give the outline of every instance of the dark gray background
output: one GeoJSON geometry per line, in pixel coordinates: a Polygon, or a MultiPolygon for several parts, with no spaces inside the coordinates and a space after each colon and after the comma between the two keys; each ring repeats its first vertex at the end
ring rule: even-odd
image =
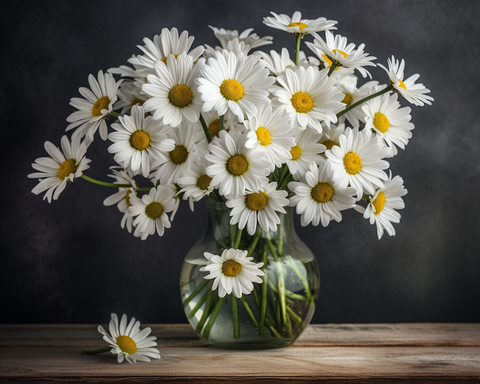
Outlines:
{"type": "MultiPolygon", "coordinates": [[[[406,60],[406,76],[417,73],[435,99],[433,106],[412,107],[413,140],[391,163],[392,173],[401,175],[409,192],[396,237],[377,240],[375,228],[354,211],[345,214],[343,222],[326,227],[298,227],[298,233],[316,254],[322,276],[320,297],[313,322],[480,322],[480,255],[479,194],[480,186],[478,102],[479,86],[479,27],[480,1],[348,1],[247,1],[103,1],[15,3],[2,12],[2,90],[1,95],[2,123],[2,191],[0,288],[2,293],[0,323],[32,322],[105,323],[111,312],[126,313],[145,322],[186,322],[180,302],[178,282],[183,257],[204,230],[205,208],[199,203],[194,214],[184,204],[164,237],[152,236],[142,242],[119,227],[121,215],[115,207],[104,207],[101,202],[113,191],[79,180],[65,190],[52,205],[29,192],[38,181],[26,178],[35,159],[46,155],[42,144],[48,140],[58,145],[70,113],[69,99],[78,96],[78,87],[87,85],[87,75],[125,63],[131,55],[141,53],[136,47],[145,36],[151,38],[165,27],[189,31],[196,39],[194,44],[218,44],[208,25],[240,30],[253,27],[260,36],[272,35],[276,44],[265,49],[294,48],[293,36],[264,26],[261,19],[272,11],[291,14],[298,9],[308,18],[324,17],[339,21],[337,31],[356,44],[366,43],[366,51],[384,64],[391,54],[406,60]]],[[[93,160],[88,175],[103,179],[112,161],[105,150],[108,145],[99,139],[89,148],[88,157],[93,160]]],[[[385,84],[388,80],[382,69],[372,69],[373,77],[385,84]]]]}

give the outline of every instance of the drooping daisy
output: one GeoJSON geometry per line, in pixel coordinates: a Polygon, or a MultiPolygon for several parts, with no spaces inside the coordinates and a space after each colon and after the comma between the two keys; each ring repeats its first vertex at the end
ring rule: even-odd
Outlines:
{"type": "Polygon", "coordinates": [[[57,200],[60,194],[65,188],[68,182],[72,182],[81,176],[85,170],[89,168],[90,159],[85,158],[87,147],[86,142],[81,142],[80,136],[73,137],[71,144],[66,135],[61,138],[61,150],[53,145],[51,142],[45,142],[45,150],[51,157],[45,157],[37,158],[32,165],[33,168],[39,171],[28,175],[29,178],[39,178],[39,184],[32,189],[32,193],[37,195],[42,192],[46,191],[44,198],[50,203],[53,195],[53,200],[57,200]]]}
{"type": "Polygon", "coordinates": [[[378,136],[381,137],[390,150],[389,158],[397,155],[398,151],[397,146],[404,149],[412,135],[411,131],[415,126],[410,122],[411,118],[409,107],[400,108],[400,104],[397,100],[398,94],[385,94],[380,97],[372,99],[362,106],[362,110],[364,111],[366,124],[364,129],[373,129],[378,136]]]}
{"type": "Polygon", "coordinates": [[[141,173],[144,177],[148,177],[150,173],[152,161],[165,159],[168,152],[174,149],[174,144],[173,140],[167,138],[166,134],[171,128],[163,126],[160,122],[156,121],[150,116],[144,117],[145,113],[143,107],[134,106],[131,110],[131,116],[125,115],[119,117],[120,124],[116,123],[112,124],[112,128],[116,131],[108,135],[109,140],[114,143],[108,147],[108,152],[114,154],[114,160],[125,168],[129,168],[136,174],[141,173]]]}
{"type": "Polygon", "coordinates": [[[396,210],[403,209],[405,206],[402,196],[406,195],[407,191],[403,185],[403,179],[399,176],[397,176],[392,179],[392,175],[390,171],[389,179],[385,183],[384,187],[377,190],[374,195],[369,197],[369,203],[366,209],[362,207],[357,207],[357,210],[364,214],[364,218],[369,219],[371,225],[376,224],[377,228],[377,233],[378,239],[381,239],[385,231],[391,236],[395,236],[395,230],[392,223],[399,223],[401,216],[396,210]]]}
{"type": "Polygon", "coordinates": [[[219,188],[219,193],[224,196],[235,198],[240,194],[244,194],[246,189],[254,191],[259,189],[263,185],[267,184],[268,180],[266,176],[270,165],[269,161],[263,158],[263,154],[246,147],[245,144],[248,138],[246,133],[242,134],[237,132],[229,133],[221,130],[219,138],[212,141],[209,145],[210,154],[204,155],[210,163],[206,170],[207,175],[212,178],[211,185],[219,188]]]}
{"type": "MultiPolygon", "coordinates": [[[[206,174],[206,169],[209,164],[205,157],[205,153],[201,152],[198,157],[199,161],[192,163],[184,172],[183,176],[177,179],[177,184],[182,188],[179,193],[183,193],[183,200],[191,199],[193,203],[200,200],[205,196],[209,195],[213,190],[214,188],[211,184],[212,178],[206,174]]],[[[193,211],[193,206],[191,206],[191,207],[193,211]]]]}
{"type": "Polygon", "coordinates": [[[244,229],[246,225],[248,234],[253,236],[257,229],[257,221],[263,230],[267,232],[277,230],[277,225],[281,223],[277,212],[285,214],[286,212],[283,207],[287,206],[289,202],[287,198],[288,193],[283,190],[276,191],[277,183],[273,182],[261,187],[258,191],[246,191],[245,195],[240,195],[235,199],[231,199],[226,202],[226,206],[232,209],[230,213],[231,218],[230,223],[232,225],[238,224],[239,229],[244,229]]]}
{"type": "Polygon", "coordinates": [[[179,177],[183,176],[185,170],[190,168],[191,165],[197,157],[195,153],[195,130],[190,127],[189,124],[184,123],[179,129],[173,129],[168,133],[168,137],[174,142],[174,146],[171,151],[166,154],[166,156],[161,159],[157,160],[152,163],[152,176],[155,181],[159,180],[162,185],[168,185],[176,182],[179,177]]]}
{"type": "Polygon", "coordinates": [[[151,332],[150,326],[140,331],[140,323],[133,318],[127,323],[127,318],[124,313],[119,324],[117,314],[112,313],[109,325],[109,334],[100,324],[97,329],[103,336],[103,338],[112,348],[110,352],[117,355],[117,361],[120,363],[126,360],[131,364],[137,361],[151,362],[151,359],[160,359],[159,350],[153,347],[157,346],[156,336],[149,336],[151,332]]]}
{"type": "Polygon", "coordinates": [[[416,84],[415,81],[421,76],[418,74],[414,74],[404,81],[404,75],[405,61],[402,59],[401,63],[392,55],[391,60],[387,58],[388,69],[380,64],[377,65],[386,71],[395,90],[403,96],[406,100],[415,105],[422,106],[425,104],[431,105],[431,102],[435,99],[425,94],[431,92],[421,83],[416,84]]]}
{"type": "Polygon", "coordinates": [[[371,130],[366,129],[359,131],[357,127],[352,129],[346,129],[339,139],[339,146],[334,146],[325,152],[327,158],[331,160],[334,173],[334,177],[341,187],[351,186],[357,190],[357,201],[363,197],[364,191],[370,194],[374,194],[375,189],[384,185],[384,181],[388,179],[387,174],[383,171],[389,167],[389,163],[383,159],[388,155],[389,149],[382,146],[374,136],[371,130]]]}
{"type": "Polygon", "coordinates": [[[263,261],[256,264],[252,262],[253,257],[247,257],[247,251],[232,248],[230,249],[225,249],[220,256],[205,252],[204,255],[207,259],[207,266],[200,268],[200,271],[210,273],[203,278],[207,279],[215,279],[212,286],[213,291],[218,288],[218,294],[222,299],[227,294],[233,293],[236,298],[241,298],[243,294],[248,295],[254,290],[253,282],[261,284],[263,280],[258,276],[263,276],[264,272],[259,269],[263,266],[263,261]]]}
{"type": "Polygon", "coordinates": [[[142,106],[144,102],[148,99],[148,96],[142,92],[141,88],[138,88],[133,81],[124,81],[120,86],[118,94],[118,99],[119,99],[115,105],[115,109],[123,108],[120,113],[121,115],[125,114],[135,105],[142,106]]]}
{"type": "Polygon", "coordinates": [[[137,187],[135,180],[134,181],[132,172],[117,166],[110,167],[112,174],[107,176],[115,178],[114,184],[131,185],[131,187],[119,187],[118,191],[104,200],[103,204],[106,206],[110,206],[116,204],[119,211],[124,214],[121,220],[121,227],[122,229],[126,227],[130,234],[132,231],[133,218],[128,209],[131,205],[130,200],[130,196],[135,196],[137,187]]]}
{"type": "Polygon", "coordinates": [[[224,50],[220,52],[215,52],[215,57],[209,58],[207,64],[201,70],[202,75],[197,80],[199,85],[198,90],[204,103],[202,109],[203,112],[214,110],[222,117],[229,109],[238,117],[239,122],[243,122],[245,113],[253,114],[257,114],[257,106],[264,104],[270,104],[267,90],[273,83],[275,79],[269,75],[269,71],[259,61],[259,57],[255,55],[247,56],[240,54],[237,57],[234,53],[224,50]]]}
{"type": "Polygon", "coordinates": [[[338,21],[328,20],[323,17],[315,19],[302,19],[300,11],[295,11],[291,17],[285,14],[281,14],[279,15],[274,12],[269,12],[274,16],[264,17],[263,23],[270,27],[288,32],[294,34],[303,34],[325,31],[329,29],[336,29],[334,26],[338,21]]]}
{"type": "Polygon", "coordinates": [[[135,73],[135,77],[146,77],[153,72],[155,65],[158,61],[162,61],[167,65],[175,60],[173,58],[167,63],[169,55],[173,55],[176,59],[179,55],[185,54],[191,57],[193,62],[197,61],[204,51],[204,46],[198,46],[189,52],[194,40],[193,36],[188,37],[188,31],[183,31],[179,36],[177,28],[168,29],[163,27],[160,35],[155,35],[153,41],[147,38],[143,38],[144,46],[138,46],[144,53],[144,55],[135,56],[127,61],[134,65],[137,69],[135,73]]]}
{"type": "Polygon", "coordinates": [[[286,162],[290,172],[296,180],[308,170],[311,162],[318,164],[322,159],[321,153],[325,152],[326,147],[322,144],[319,143],[321,135],[311,128],[307,128],[295,135],[295,145],[290,149],[291,159],[287,159],[286,162]]]}
{"type": "MultiPolygon", "coordinates": [[[[272,75],[277,76],[284,72],[287,68],[294,69],[295,65],[294,61],[290,59],[290,56],[287,48],[282,48],[281,55],[271,49],[270,54],[265,53],[267,52],[258,51],[253,54],[259,55],[264,62],[267,69],[269,69],[272,75]]],[[[299,55],[298,66],[306,66],[310,65],[307,60],[304,52],[300,50],[299,55]]]]}
{"type": "Polygon", "coordinates": [[[319,71],[311,67],[306,68],[297,66],[294,70],[287,68],[283,74],[279,75],[276,79],[281,86],[276,86],[272,87],[273,95],[275,96],[274,105],[284,110],[290,117],[290,122],[294,127],[298,126],[304,129],[309,126],[315,129],[320,133],[322,132],[321,120],[326,122],[327,126],[331,122],[335,123],[337,118],[335,113],[343,108],[341,101],[345,95],[335,85],[335,81],[327,76],[328,70],[323,70],[319,71]]]}
{"type": "Polygon", "coordinates": [[[306,42],[306,45],[324,62],[326,67],[330,68],[334,63],[337,67],[339,71],[341,67],[349,69],[356,69],[361,73],[363,77],[371,76],[367,70],[362,67],[367,66],[376,66],[373,62],[376,58],[363,52],[365,46],[362,42],[355,50],[355,44],[351,43],[347,45],[347,39],[339,34],[335,36],[330,32],[326,30],[326,43],[319,35],[314,35],[314,43],[306,42]]]}
{"type": "Polygon", "coordinates": [[[149,193],[144,195],[140,198],[133,196],[130,197],[131,206],[129,208],[131,215],[136,217],[133,222],[135,229],[134,236],[139,237],[143,240],[157,232],[159,236],[163,235],[165,228],[170,228],[171,224],[167,214],[175,209],[176,203],[173,188],[160,185],[155,188],[152,188],[149,193]]]}
{"type": "Polygon", "coordinates": [[[89,74],[88,81],[91,89],[83,87],[79,88],[80,93],[85,99],[73,97],[69,103],[78,110],[72,113],[67,119],[70,124],[67,126],[66,131],[76,128],[72,136],[86,137],[89,142],[93,141],[95,133],[99,127],[100,136],[103,140],[107,139],[108,130],[105,119],[112,110],[112,106],[116,102],[118,89],[123,80],[116,82],[112,74],[108,73],[103,73],[100,69],[96,80],[93,75],[89,74]]]}
{"type": "Polygon", "coordinates": [[[181,54],[175,59],[171,56],[171,62],[167,65],[160,61],[155,63],[155,74],[148,75],[148,83],[142,86],[142,90],[151,97],[144,104],[145,111],[152,112],[154,120],[162,119],[163,124],[178,127],[182,121],[186,119],[191,122],[198,121],[202,103],[200,97],[197,92],[197,87],[195,80],[198,76],[199,72],[204,64],[204,59],[199,59],[194,66],[192,57],[185,54],[181,54]]]}
{"type": "Polygon", "coordinates": [[[263,152],[265,157],[271,164],[270,171],[274,170],[275,166],[280,167],[287,159],[291,159],[290,149],[296,144],[292,133],[293,129],[289,122],[289,116],[284,114],[281,109],[272,110],[271,106],[260,106],[257,114],[253,116],[248,116],[248,120],[243,121],[247,131],[247,139],[245,146],[254,150],[263,152]]]}
{"type": "Polygon", "coordinates": [[[321,222],[322,226],[326,227],[332,219],[339,223],[343,218],[340,211],[355,207],[355,197],[356,189],[349,187],[342,187],[337,181],[333,179],[333,172],[330,161],[324,159],[318,166],[314,163],[311,163],[309,169],[299,182],[289,182],[288,187],[294,194],[290,199],[290,206],[296,207],[296,213],[301,215],[301,225],[306,226],[311,222],[315,227],[321,222]]]}

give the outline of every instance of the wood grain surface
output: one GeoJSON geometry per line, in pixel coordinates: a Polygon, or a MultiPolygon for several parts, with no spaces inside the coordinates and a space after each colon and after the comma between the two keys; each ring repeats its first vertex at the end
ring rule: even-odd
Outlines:
{"type": "Polygon", "coordinates": [[[182,382],[215,383],[228,381],[242,383],[313,382],[351,383],[468,382],[480,382],[480,324],[347,324],[311,325],[293,346],[285,348],[259,351],[234,351],[217,349],[204,346],[189,325],[170,324],[166,325],[149,325],[152,329],[152,334],[158,337],[158,345],[162,358],[151,363],[117,364],[115,356],[108,353],[92,356],[82,355],[81,350],[102,348],[105,344],[94,325],[0,325],[0,382],[130,382],[134,383],[155,382],[182,382]]]}

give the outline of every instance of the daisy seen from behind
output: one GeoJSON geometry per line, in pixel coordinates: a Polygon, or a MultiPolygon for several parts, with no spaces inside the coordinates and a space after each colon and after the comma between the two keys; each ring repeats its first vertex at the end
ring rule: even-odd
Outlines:
{"type": "Polygon", "coordinates": [[[320,133],[322,132],[321,120],[328,124],[337,122],[336,112],[340,111],[344,106],[341,102],[344,97],[343,93],[335,86],[335,80],[328,77],[328,70],[325,69],[320,71],[312,67],[297,67],[293,70],[287,67],[285,72],[280,75],[276,78],[279,85],[272,87],[272,93],[275,97],[273,102],[275,107],[281,108],[290,118],[290,122],[292,126],[304,129],[308,126],[315,129],[320,133]]]}
{"type": "Polygon", "coordinates": [[[85,141],[81,142],[81,137],[78,135],[70,141],[65,134],[61,139],[61,150],[49,141],[45,142],[44,146],[46,151],[51,157],[45,157],[37,158],[31,166],[38,171],[28,175],[29,178],[39,178],[39,184],[32,189],[32,193],[37,195],[42,192],[46,191],[44,198],[50,203],[52,199],[56,201],[63,190],[64,190],[68,182],[72,182],[82,176],[83,172],[90,167],[89,164],[91,160],[85,158],[87,147],[85,141]]]}
{"type": "Polygon", "coordinates": [[[247,226],[247,231],[249,235],[253,236],[257,230],[257,222],[265,232],[271,231],[276,232],[278,223],[280,225],[280,219],[277,212],[286,214],[284,207],[289,204],[287,197],[288,193],[283,190],[276,190],[277,184],[275,181],[262,187],[256,192],[246,191],[245,195],[241,195],[235,199],[227,200],[226,206],[232,209],[230,213],[231,218],[230,223],[232,225],[238,224],[238,229],[243,229],[247,226]]]}
{"type": "Polygon", "coordinates": [[[141,174],[145,177],[149,176],[151,168],[151,163],[155,160],[164,160],[168,152],[174,149],[174,144],[173,140],[167,138],[166,133],[171,129],[154,120],[151,116],[145,117],[145,112],[143,107],[133,106],[131,110],[131,115],[119,116],[120,123],[111,124],[114,131],[107,136],[113,144],[108,147],[108,152],[114,154],[114,160],[126,169],[131,169],[134,174],[141,174]]]}
{"type": "Polygon", "coordinates": [[[318,166],[314,163],[311,163],[309,169],[301,179],[301,181],[289,182],[288,187],[294,194],[290,199],[290,207],[296,207],[296,213],[301,215],[301,225],[305,226],[311,223],[316,226],[321,222],[322,226],[326,227],[332,219],[339,223],[343,218],[340,211],[355,207],[355,197],[356,189],[349,187],[342,187],[333,177],[333,172],[330,161],[324,159],[318,166]]]}
{"type": "Polygon", "coordinates": [[[414,82],[421,76],[419,74],[415,74],[404,80],[405,61],[403,59],[400,63],[392,54],[391,60],[387,59],[388,68],[379,63],[378,66],[385,70],[390,78],[390,82],[396,92],[400,93],[406,100],[415,105],[420,106],[426,104],[430,105],[434,99],[430,96],[426,94],[431,92],[423,84],[414,82]]]}
{"type": "Polygon", "coordinates": [[[108,73],[104,73],[100,70],[96,78],[90,74],[88,78],[90,89],[83,87],[79,88],[79,92],[85,98],[72,98],[70,104],[78,110],[67,117],[67,122],[71,123],[67,126],[66,131],[76,128],[72,137],[80,136],[81,138],[86,137],[89,142],[93,142],[95,132],[99,129],[100,136],[103,140],[107,140],[108,129],[105,120],[113,109],[113,104],[116,102],[118,89],[123,80],[116,82],[112,74],[108,73]]]}
{"type": "Polygon", "coordinates": [[[368,205],[366,209],[362,207],[355,207],[359,212],[363,213],[364,218],[369,219],[371,225],[376,224],[378,240],[382,238],[385,230],[391,237],[395,235],[395,230],[392,223],[399,223],[401,216],[396,210],[403,209],[405,205],[402,197],[407,194],[407,190],[403,187],[403,179],[399,176],[395,176],[392,180],[392,175],[390,171],[389,179],[385,183],[384,187],[377,190],[373,196],[369,196],[368,201],[368,205]]]}
{"type": "Polygon", "coordinates": [[[223,50],[215,52],[215,56],[208,59],[207,65],[203,66],[201,71],[201,75],[197,80],[199,85],[198,90],[204,103],[202,108],[202,112],[215,111],[221,116],[225,115],[227,110],[231,110],[238,118],[240,123],[243,122],[245,114],[257,114],[257,106],[264,104],[270,104],[269,94],[267,89],[274,83],[275,79],[269,75],[269,71],[265,69],[263,63],[259,62],[260,57],[256,55],[245,56],[243,53],[236,55],[232,52],[223,50]]]}
{"type": "Polygon", "coordinates": [[[263,262],[257,263],[252,263],[253,257],[247,257],[247,251],[232,248],[230,249],[225,249],[220,256],[205,252],[204,255],[207,260],[207,266],[200,268],[200,271],[210,273],[203,278],[207,279],[214,279],[212,287],[212,291],[218,290],[218,296],[223,299],[226,294],[232,294],[239,299],[244,295],[250,294],[254,288],[253,283],[261,283],[264,281],[258,276],[263,276],[264,272],[259,269],[263,266],[263,262]]]}
{"type": "Polygon", "coordinates": [[[155,336],[149,336],[152,328],[148,327],[140,331],[140,322],[133,317],[127,325],[127,317],[124,313],[119,323],[116,313],[112,313],[109,325],[109,333],[99,324],[98,331],[103,335],[103,339],[110,345],[112,354],[116,354],[118,363],[120,363],[126,360],[131,364],[135,363],[138,361],[150,362],[150,359],[160,359],[159,349],[155,348],[157,344],[155,336]]]}
{"type": "Polygon", "coordinates": [[[129,208],[131,215],[135,217],[133,224],[135,227],[134,236],[139,237],[143,240],[157,232],[159,236],[163,235],[165,228],[171,228],[171,223],[167,214],[176,208],[176,201],[174,197],[175,193],[173,189],[165,186],[160,185],[151,189],[149,193],[144,195],[140,198],[133,196],[130,197],[131,206],[129,208]]]}
{"type": "Polygon", "coordinates": [[[274,12],[270,12],[273,16],[264,17],[263,23],[270,27],[288,32],[288,33],[305,35],[303,34],[318,32],[330,29],[336,29],[334,26],[338,21],[328,20],[323,17],[315,19],[302,19],[302,15],[299,11],[295,11],[291,17],[285,14],[277,14],[274,12]]]}
{"type": "Polygon", "coordinates": [[[325,152],[326,157],[331,160],[334,173],[334,177],[341,187],[351,186],[357,190],[357,201],[363,198],[364,191],[369,194],[374,194],[376,188],[383,186],[388,177],[384,170],[389,167],[389,163],[382,159],[389,155],[389,149],[383,146],[374,136],[371,130],[366,129],[359,131],[358,128],[346,129],[343,134],[339,136],[339,145],[334,146],[325,152]]]}

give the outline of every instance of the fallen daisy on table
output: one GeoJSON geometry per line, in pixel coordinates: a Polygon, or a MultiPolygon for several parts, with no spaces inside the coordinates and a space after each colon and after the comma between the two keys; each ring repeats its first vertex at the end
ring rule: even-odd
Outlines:
{"type": "Polygon", "coordinates": [[[153,347],[157,346],[156,336],[149,336],[151,332],[150,326],[140,331],[140,322],[132,318],[127,326],[127,317],[124,313],[119,324],[117,314],[112,313],[109,325],[109,333],[99,324],[98,331],[103,335],[103,339],[111,346],[93,351],[84,351],[84,353],[91,355],[109,351],[113,354],[116,354],[118,363],[122,363],[126,359],[131,365],[137,361],[151,362],[150,358],[156,359],[160,358],[159,350],[153,347]]]}

